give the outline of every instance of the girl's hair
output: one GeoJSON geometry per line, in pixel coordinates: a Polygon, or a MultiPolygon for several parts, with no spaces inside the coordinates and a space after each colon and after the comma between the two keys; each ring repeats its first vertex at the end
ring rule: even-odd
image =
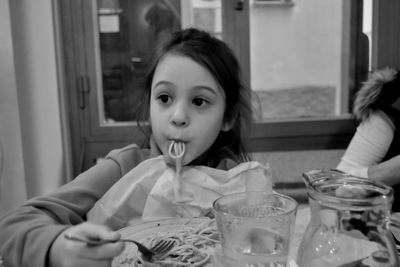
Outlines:
{"type": "Polygon", "coordinates": [[[208,33],[204,31],[192,28],[181,30],[172,34],[172,38],[162,45],[155,57],[148,74],[145,83],[144,93],[146,100],[138,118],[138,125],[149,139],[151,135],[151,127],[144,127],[143,122],[149,119],[149,107],[152,81],[158,62],[167,54],[173,54],[187,56],[208,70],[224,91],[226,98],[226,106],[224,116],[224,122],[232,122],[233,126],[231,130],[225,132],[221,131],[216,140],[210,149],[214,151],[229,149],[239,156],[239,160],[245,161],[250,159],[243,142],[244,133],[248,132],[251,126],[252,112],[250,99],[251,95],[250,90],[246,87],[242,81],[242,76],[239,63],[232,51],[224,42],[212,36],[208,33]]]}

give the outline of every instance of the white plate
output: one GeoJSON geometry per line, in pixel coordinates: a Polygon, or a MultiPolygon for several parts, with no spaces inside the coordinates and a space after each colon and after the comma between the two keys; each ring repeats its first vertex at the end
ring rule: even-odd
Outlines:
{"type": "MultiPolygon", "coordinates": [[[[149,236],[155,233],[165,234],[177,231],[184,225],[194,226],[194,227],[210,219],[206,218],[180,219],[175,218],[165,219],[153,221],[146,222],[126,227],[119,230],[122,238],[132,239],[140,242],[144,240],[149,236]]],[[[125,250],[118,256],[113,260],[112,267],[125,267],[152,266],[156,266],[153,264],[137,264],[138,258],[137,259],[138,252],[136,246],[130,243],[126,243],[125,250]],[[129,257],[133,259],[129,263],[123,260],[129,257]]]]}

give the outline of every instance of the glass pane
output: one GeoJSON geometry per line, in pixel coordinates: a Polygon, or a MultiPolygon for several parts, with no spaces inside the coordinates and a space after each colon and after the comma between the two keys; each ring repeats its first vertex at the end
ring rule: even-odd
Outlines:
{"type": "Polygon", "coordinates": [[[222,23],[221,18],[221,0],[97,0],[100,63],[101,75],[99,104],[100,124],[114,125],[120,123],[132,122],[136,121],[135,112],[141,100],[139,96],[143,89],[145,76],[154,47],[172,32],[183,27],[194,26],[208,30],[217,36],[221,36],[222,23]]]}
{"type": "MultiPolygon", "coordinates": [[[[344,30],[351,31],[343,26],[345,18],[344,1],[334,0],[307,0],[303,1],[284,1],[283,5],[266,3],[260,4],[250,1],[250,25],[251,85],[258,98],[256,104],[260,107],[255,116],[259,120],[282,118],[317,117],[346,114],[350,112],[350,89],[348,84],[343,83],[343,79],[348,79],[348,72],[343,71],[343,67],[348,59],[343,56],[344,43],[348,41],[343,33],[344,30]],[[344,100],[348,103],[340,103],[344,100]]],[[[363,64],[368,70],[368,48],[365,52],[366,60],[363,64]]],[[[368,37],[365,44],[368,46],[368,37]]]]}

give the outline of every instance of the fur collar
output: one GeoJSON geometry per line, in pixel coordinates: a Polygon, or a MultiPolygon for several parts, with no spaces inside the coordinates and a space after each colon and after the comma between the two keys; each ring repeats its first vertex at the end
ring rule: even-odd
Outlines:
{"type": "Polygon", "coordinates": [[[368,79],[357,93],[355,99],[353,109],[353,113],[356,119],[362,121],[369,117],[373,110],[370,106],[378,99],[381,94],[383,85],[393,80],[396,76],[397,70],[387,67],[387,68],[375,71],[371,75],[369,79],[368,79]]]}

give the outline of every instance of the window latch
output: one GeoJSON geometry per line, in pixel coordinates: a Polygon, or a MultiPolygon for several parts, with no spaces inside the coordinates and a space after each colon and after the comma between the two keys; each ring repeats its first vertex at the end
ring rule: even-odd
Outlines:
{"type": "Polygon", "coordinates": [[[90,92],[89,79],[87,76],[80,76],[78,79],[78,99],[79,107],[81,110],[85,109],[86,105],[86,95],[90,92]]]}

